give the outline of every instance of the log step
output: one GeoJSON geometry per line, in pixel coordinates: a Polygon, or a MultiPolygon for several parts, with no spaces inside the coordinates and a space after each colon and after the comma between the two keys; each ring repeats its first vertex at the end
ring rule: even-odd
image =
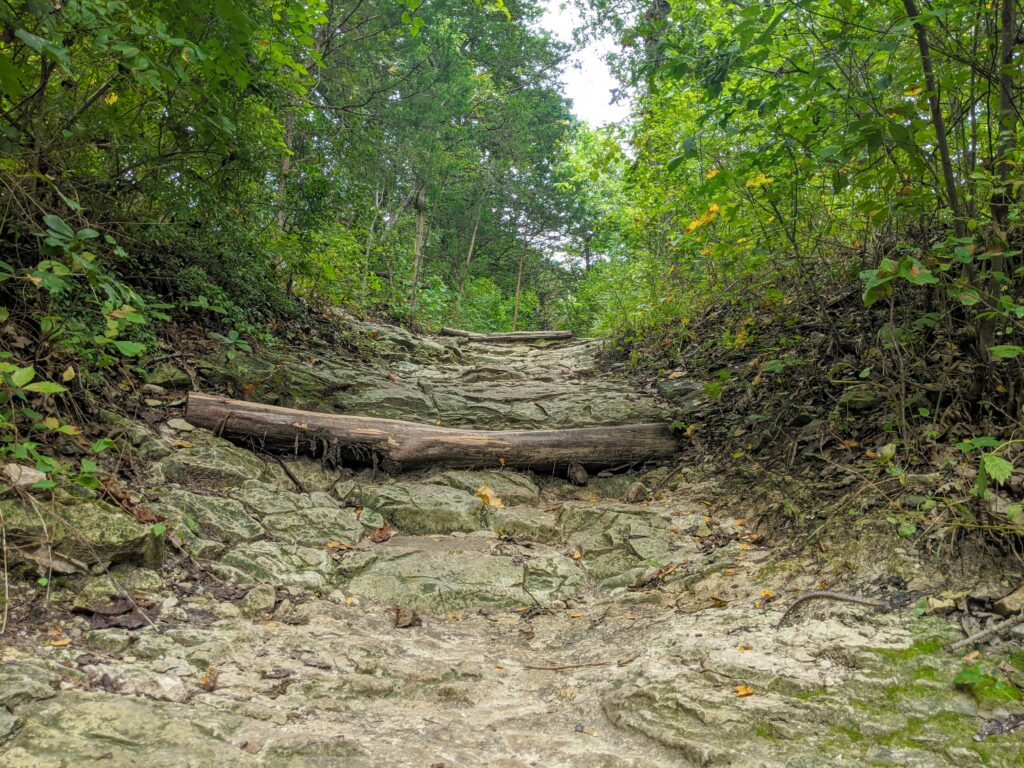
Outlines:
{"type": "Polygon", "coordinates": [[[448,428],[390,419],[313,412],[230,399],[197,392],[189,392],[185,420],[235,442],[271,451],[325,456],[338,462],[343,459],[363,463],[384,459],[406,466],[440,464],[456,467],[516,467],[543,470],[563,467],[576,462],[592,469],[672,456],[679,446],[668,425],[659,423],[552,430],[524,430],[490,431],[448,428]]]}
{"type": "Polygon", "coordinates": [[[440,331],[440,335],[465,338],[472,341],[495,343],[510,343],[522,341],[553,340],[564,340],[573,338],[573,333],[569,331],[524,331],[486,334],[444,327],[440,331]]]}

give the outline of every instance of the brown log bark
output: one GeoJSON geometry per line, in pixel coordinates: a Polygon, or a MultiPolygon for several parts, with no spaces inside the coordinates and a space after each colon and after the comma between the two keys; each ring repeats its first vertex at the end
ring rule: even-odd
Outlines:
{"type": "Polygon", "coordinates": [[[440,335],[460,337],[475,341],[499,343],[508,342],[542,340],[563,340],[573,338],[573,333],[569,331],[523,331],[504,333],[485,334],[444,327],[440,331],[440,335]]]}
{"type": "Polygon", "coordinates": [[[540,470],[566,466],[574,461],[589,467],[610,466],[672,456],[679,446],[666,424],[643,424],[555,430],[483,431],[447,428],[389,419],[312,412],[242,401],[190,391],[186,411],[186,421],[233,441],[276,452],[321,456],[336,463],[343,459],[367,463],[384,459],[404,465],[440,464],[467,467],[530,467],[540,470]]]}

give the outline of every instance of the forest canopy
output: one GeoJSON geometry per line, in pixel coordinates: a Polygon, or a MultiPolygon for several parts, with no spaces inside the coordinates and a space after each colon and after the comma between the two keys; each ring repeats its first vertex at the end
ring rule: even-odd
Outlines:
{"type": "MultiPolygon", "coordinates": [[[[480,331],[558,327],[638,341],[665,332],[677,335],[710,308],[769,309],[816,317],[840,350],[850,347],[835,309],[853,292],[861,306],[889,309],[886,349],[914,357],[940,337],[968,351],[974,399],[1018,370],[1020,320],[1020,18],[1016,0],[894,0],[882,3],[812,0],[715,3],[579,0],[577,42],[610,34],[616,43],[612,64],[634,112],[623,124],[595,127],[575,119],[559,82],[571,49],[542,26],[542,2],[382,0],[275,2],[81,0],[60,4],[29,0],[0,9],[1,277],[6,307],[30,319],[18,333],[78,350],[99,367],[139,354],[155,333],[151,321],[184,314],[216,328],[223,338],[259,338],[268,320],[312,306],[340,306],[436,327],[443,323],[480,331]]],[[[727,347],[750,338],[752,329],[733,324],[716,340],[727,347]]]]}

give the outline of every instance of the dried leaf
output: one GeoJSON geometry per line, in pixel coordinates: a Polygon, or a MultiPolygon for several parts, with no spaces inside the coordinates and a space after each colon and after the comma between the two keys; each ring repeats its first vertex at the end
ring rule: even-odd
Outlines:
{"type": "Polygon", "coordinates": [[[483,501],[485,505],[497,509],[504,509],[505,505],[489,485],[485,483],[478,489],[474,495],[483,501]]]}
{"type": "Polygon", "coordinates": [[[399,607],[394,608],[395,616],[395,628],[405,628],[422,626],[422,618],[413,610],[406,609],[399,607]]]}
{"type": "Polygon", "coordinates": [[[382,543],[388,541],[393,535],[393,530],[391,526],[387,524],[373,531],[369,537],[372,542],[377,543],[382,543]]]}
{"type": "Polygon", "coordinates": [[[753,695],[754,693],[754,689],[746,685],[741,684],[734,687],[737,697],[741,698],[753,695]]]}

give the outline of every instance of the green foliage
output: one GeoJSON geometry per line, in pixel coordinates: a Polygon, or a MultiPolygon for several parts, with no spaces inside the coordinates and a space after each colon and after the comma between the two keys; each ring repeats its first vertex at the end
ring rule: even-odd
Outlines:
{"type": "Polygon", "coordinates": [[[969,666],[965,665],[953,680],[956,685],[969,691],[981,704],[988,705],[1008,704],[1018,702],[1024,699],[1024,692],[1006,678],[1002,672],[992,665],[976,663],[969,666]]]}

